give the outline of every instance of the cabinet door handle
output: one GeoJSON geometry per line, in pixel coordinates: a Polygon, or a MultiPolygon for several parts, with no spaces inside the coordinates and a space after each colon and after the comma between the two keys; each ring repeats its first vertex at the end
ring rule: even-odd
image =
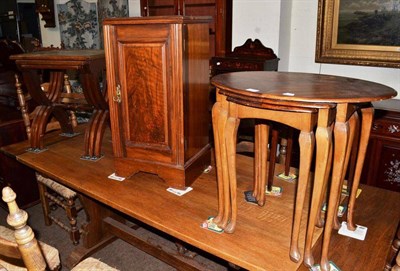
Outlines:
{"type": "Polygon", "coordinates": [[[113,96],[113,101],[119,103],[121,103],[121,88],[119,83],[116,88],[116,93],[114,97],[113,96]]]}

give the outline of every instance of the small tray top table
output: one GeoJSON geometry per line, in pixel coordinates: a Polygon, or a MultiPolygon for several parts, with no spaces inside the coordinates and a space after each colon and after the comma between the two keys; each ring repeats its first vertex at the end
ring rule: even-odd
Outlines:
{"type": "Polygon", "coordinates": [[[109,115],[107,99],[107,88],[105,84],[101,89],[99,80],[105,70],[104,50],[45,50],[30,53],[14,55],[10,58],[15,60],[18,68],[22,73],[24,84],[31,96],[40,108],[31,125],[31,135],[30,144],[32,149],[39,150],[44,148],[43,138],[50,116],[53,115],[59,122],[63,133],[73,135],[73,128],[67,110],[73,110],[80,109],[92,112],[92,116],[85,132],[85,142],[83,158],[96,160],[101,156],[101,142],[109,115]],[[74,70],[78,72],[83,91],[84,98],[79,98],[79,95],[69,94],[63,93],[64,81],[64,75],[67,70],[74,70]],[[50,72],[49,81],[49,87],[46,93],[41,89],[41,83],[39,71],[43,70],[50,72]],[[81,102],[86,99],[85,103],[81,102]]]}

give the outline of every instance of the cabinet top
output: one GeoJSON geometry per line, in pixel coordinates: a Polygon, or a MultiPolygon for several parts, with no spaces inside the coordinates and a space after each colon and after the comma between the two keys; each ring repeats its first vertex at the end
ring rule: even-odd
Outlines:
{"type": "Polygon", "coordinates": [[[103,25],[128,25],[133,24],[131,25],[150,24],[180,24],[203,23],[209,23],[213,20],[211,16],[186,16],[175,15],[171,16],[159,16],[139,17],[135,17],[113,18],[108,18],[103,21],[103,25]]]}

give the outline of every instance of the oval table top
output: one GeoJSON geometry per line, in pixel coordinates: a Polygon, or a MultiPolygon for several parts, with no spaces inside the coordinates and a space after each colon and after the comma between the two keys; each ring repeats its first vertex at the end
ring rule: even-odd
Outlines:
{"type": "Polygon", "coordinates": [[[225,95],[245,96],[251,98],[307,103],[362,103],[389,99],[396,96],[397,92],[392,88],[385,85],[364,80],[338,76],[307,73],[286,72],[264,71],[251,71],[249,72],[236,72],[221,74],[212,78],[211,83],[218,88],[225,95]]]}

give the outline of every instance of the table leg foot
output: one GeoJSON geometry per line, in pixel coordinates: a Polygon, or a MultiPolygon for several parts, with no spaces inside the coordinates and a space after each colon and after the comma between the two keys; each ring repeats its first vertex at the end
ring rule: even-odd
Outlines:
{"type": "Polygon", "coordinates": [[[304,261],[303,261],[306,266],[311,268],[314,264],[314,258],[312,254],[310,253],[305,253],[304,256],[304,261]]]}
{"type": "Polygon", "coordinates": [[[294,247],[290,249],[290,259],[294,262],[298,263],[300,261],[301,255],[297,247],[294,247]]]}
{"type": "Polygon", "coordinates": [[[351,231],[355,231],[356,229],[356,228],[355,224],[347,222],[347,229],[351,231]]]}
{"type": "Polygon", "coordinates": [[[316,224],[315,226],[319,228],[323,228],[325,224],[325,222],[324,218],[320,217],[322,216],[320,214],[319,217],[318,216],[316,224]]]}
{"type": "Polygon", "coordinates": [[[333,227],[335,230],[339,230],[341,226],[341,224],[338,217],[336,215],[334,219],[334,223],[333,227]]]}
{"type": "Polygon", "coordinates": [[[321,270],[324,271],[330,271],[330,264],[328,260],[326,259],[322,259],[320,265],[321,270]]]}
{"type": "Polygon", "coordinates": [[[234,222],[229,223],[227,227],[225,227],[224,232],[232,234],[230,233],[234,233],[236,226],[236,221],[234,222]]]}

